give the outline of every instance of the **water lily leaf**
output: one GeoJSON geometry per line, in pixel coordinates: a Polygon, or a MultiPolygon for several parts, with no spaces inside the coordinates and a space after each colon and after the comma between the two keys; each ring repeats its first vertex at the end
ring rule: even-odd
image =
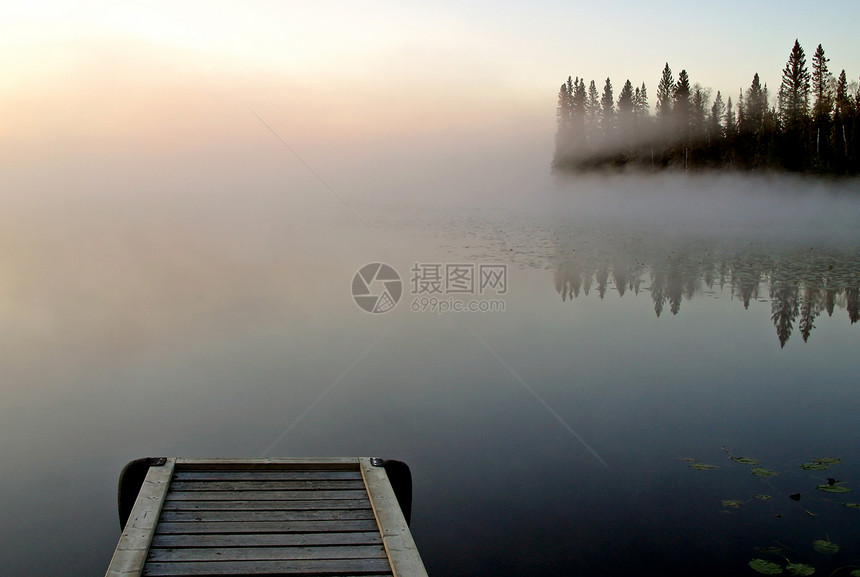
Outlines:
{"type": "Polygon", "coordinates": [[[793,575],[800,576],[807,576],[811,575],[815,572],[815,568],[809,565],[804,564],[800,563],[790,563],[786,565],[786,570],[793,575]]]}
{"type": "Polygon", "coordinates": [[[848,502],[843,505],[848,508],[860,509],[860,503],[848,502]]]}
{"type": "Polygon", "coordinates": [[[771,499],[771,495],[761,494],[757,494],[753,495],[754,498],[760,500],[767,500],[771,499]]]}
{"type": "Polygon", "coordinates": [[[782,573],[781,565],[761,559],[757,558],[749,561],[749,566],[754,570],[759,573],[767,575],[774,575],[782,573]]]}
{"type": "Polygon", "coordinates": [[[782,548],[778,546],[769,546],[767,547],[754,547],[755,551],[759,552],[768,553],[778,554],[782,552],[782,548]]]}
{"type": "Polygon", "coordinates": [[[830,465],[833,465],[841,463],[841,459],[837,458],[817,458],[812,460],[814,461],[812,462],[830,465]]]}
{"type": "Polygon", "coordinates": [[[852,577],[860,577],[860,569],[856,569],[854,570],[853,570],[848,574],[852,577]]]}
{"type": "Polygon", "coordinates": [[[721,502],[724,507],[739,508],[743,503],[743,501],[739,500],[722,500],[721,502]]]}
{"type": "Polygon", "coordinates": [[[768,477],[775,476],[779,474],[778,472],[767,468],[755,467],[750,470],[751,474],[761,477],[768,477]]]}
{"type": "Polygon", "coordinates": [[[808,462],[810,463],[804,463],[799,466],[805,470],[824,470],[829,469],[830,465],[826,463],[808,462]]]}
{"type": "Polygon", "coordinates": [[[801,494],[799,493],[789,494],[789,498],[795,501],[799,501],[801,498],[801,494]]]}
{"type": "Polygon", "coordinates": [[[689,467],[698,470],[716,470],[721,468],[719,466],[696,462],[689,465],[689,467]]]}
{"type": "Polygon", "coordinates": [[[692,463],[697,461],[697,459],[691,458],[682,458],[682,460],[686,462],[690,462],[692,463]]]}
{"type": "Polygon", "coordinates": [[[742,464],[751,465],[757,465],[761,463],[761,461],[753,458],[743,457],[731,456],[730,459],[735,462],[742,464]]]}
{"type": "Polygon", "coordinates": [[[813,548],[817,551],[821,553],[828,554],[834,554],[839,551],[839,546],[834,543],[824,540],[819,539],[813,542],[813,548]]]}
{"type": "Polygon", "coordinates": [[[840,485],[834,484],[821,484],[816,486],[816,489],[827,492],[834,493],[844,493],[851,492],[851,489],[840,485]]]}

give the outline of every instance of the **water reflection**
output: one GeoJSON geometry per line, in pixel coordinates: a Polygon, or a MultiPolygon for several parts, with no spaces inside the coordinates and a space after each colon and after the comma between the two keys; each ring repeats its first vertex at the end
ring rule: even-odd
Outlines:
{"type": "Polygon", "coordinates": [[[636,295],[648,291],[655,315],[659,318],[667,309],[674,315],[680,313],[682,302],[698,295],[715,295],[728,290],[732,298],[748,309],[751,301],[766,301],[770,303],[772,320],[780,345],[784,346],[795,331],[799,332],[804,342],[809,338],[821,313],[833,316],[835,311],[845,311],[851,325],[860,319],[860,261],[857,249],[764,245],[758,242],[728,242],[709,239],[682,238],[649,240],[645,235],[605,236],[597,243],[586,241],[582,233],[571,231],[563,235],[556,254],[555,289],[564,302],[587,296],[593,291],[602,300],[612,287],[622,298],[628,291],[636,295]]]}

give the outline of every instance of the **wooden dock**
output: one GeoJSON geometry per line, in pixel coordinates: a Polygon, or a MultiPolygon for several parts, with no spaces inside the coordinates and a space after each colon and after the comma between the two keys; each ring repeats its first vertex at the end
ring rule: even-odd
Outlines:
{"type": "Polygon", "coordinates": [[[421,577],[427,574],[381,459],[359,458],[214,460],[172,458],[152,460],[128,518],[105,577],[244,575],[363,576],[421,577]]]}

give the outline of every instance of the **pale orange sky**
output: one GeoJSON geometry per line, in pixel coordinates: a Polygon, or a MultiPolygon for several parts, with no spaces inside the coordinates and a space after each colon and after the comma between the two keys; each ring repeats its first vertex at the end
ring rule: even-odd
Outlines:
{"type": "Polygon", "coordinates": [[[139,2],[91,0],[67,3],[39,0],[30,2],[5,2],[0,9],[0,179],[13,183],[96,160],[95,166],[120,173],[134,159],[177,164],[188,156],[192,170],[240,171],[265,162],[277,144],[253,111],[312,164],[333,170],[336,163],[357,167],[370,154],[383,170],[386,155],[420,164],[421,159],[479,156],[494,148],[507,158],[531,151],[549,160],[553,138],[555,99],[559,84],[570,74],[601,80],[610,75],[618,89],[625,78],[648,83],[652,99],[663,62],[670,61],[675,72],[687,67],[692,80],[734,96],[759,71],[774,95],[780,72],[795,37],[799,37],[810,59],[816,43],[825,43],[834,72],[847,67],[851,79],[860,74],[853,24],[860,16],[860,4],[842,1],[840,18],[823,15],[801,3],[764,1],[753,6],[732,0],[715,7],[670,0],[653,3],[540,1],[527,6],[507,1],[481,6],[450,2],[324,2],[311,7],[301,2],[139,2]]]}

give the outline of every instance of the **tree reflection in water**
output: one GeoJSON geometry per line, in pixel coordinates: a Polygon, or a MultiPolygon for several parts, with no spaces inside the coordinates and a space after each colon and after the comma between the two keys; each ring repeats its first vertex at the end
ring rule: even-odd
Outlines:
{"type": "Polygon", "coordinates": [[[818,316],[825,312],[829,317],[839,310],[847,310],[849,323],[855,324],[860,316],[860,249],[783,246],[763,246],[757,242],[735,243],[689,238],[646,242],[643,236],[614,238],[602,237],[598,248],[591,244],[579,233],[570,232],[558,246],[556,253],[555,287],[564,302],[588,295],[593,282],[597,285],[598,298],[603,299],[612,285],[622,298],[628,290],[638,295],[641,290],[649,291],[655,313],[658,317],[668,308],[675,315],[680,312],[682,301],[716,288],[730,288],[732,299],[737,298],[746,310],[752,300],[769,300],[771,308],[771,317],[780,345],[784,347],[796,327],[805,342],[809,339],[818,316]]]}

